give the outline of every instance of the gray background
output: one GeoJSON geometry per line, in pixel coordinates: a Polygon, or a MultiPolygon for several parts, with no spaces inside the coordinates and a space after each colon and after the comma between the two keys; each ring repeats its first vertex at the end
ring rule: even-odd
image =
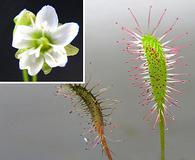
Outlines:
{"type": "MultiPolygon", "coordinates": [[[[104,96],[111,97],[118,97],[122,102],[117,105],[117,109],[113,115],[113,120],[118,126],[109,137],[116,139],[123,139],[121,143],[113,142],[109,142],[110,148],[117,155],[113,158],[120,160],[156,160],[160,159],[159,148],[159,133],[158,128],[152,130],[153,121],[145,122],[143,119],[147,108],[139,107],[138,89],[131,86],[131,82],[128,78],[128,74],[127,70],[134,64],[125,64],[127,57],[121,50],[123,46],[116,45],[115,41],[120,39],[124,35],[115,24],[116,20],[131,27],[135,26],[126,8],[131,7],[143,26],[145,26],[148,12],[148,5],[153,4],[152,17],[152,24],[154,24],[164,8],[168,9],[167,13],[161,26],[159,32],[160,33],[179,16],[180,20],[173,33],[169,34],[169,38],[177,34],[187,31],[191,34],[176,44],[181,44],[190,41],[193,45],[186,49],[182,50],[181,55],[185,55],[185,61],[191,65],[189,69],[178,68],[180,72],[184,71],[192,74],[190,77],[185,77],[185,79],[190,79],[192,82],[179,87],[185,94],[176,97],[181,101],[181,107],[180,111],[174,111],[177,120],[168,122],[168,129],[166,132],[166,143],[167,159],[176,160],[194,160],[195,154],[194,150],[195,146],[195,122],[193,99],[195,93],[194,82],[195,77],[193,72],[194,66],[194,30],[195,26],[194,19],[194,11],[195,1],[153,1],[97,0],[86,0],[86,56],[87,80],[90,76],[94,80],[91,84],[95,84],[98,80],[102,81],[103,86],[114,85],[104,96]]],[[[71,103],[60,96],[55,96],[55,85],[0,85],[0,90],[1,94],[0,101],[0,159],[5,160],[90,160],[97,160],[101,159],[101,148],[89,151],[85,151],[85,144],[80,136],[86,123],[80,124],[83,120],[76,114],[67,114],[71,108],[71,103]]]]}

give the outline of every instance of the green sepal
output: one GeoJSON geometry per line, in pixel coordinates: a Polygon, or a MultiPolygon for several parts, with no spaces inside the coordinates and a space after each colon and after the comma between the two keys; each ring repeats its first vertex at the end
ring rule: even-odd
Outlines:
{"type": "Polygon", "coordinates": [[[65,48],[67,56],[74,56],[78,54],[79,50],[78,48],[70,44],[66,46],[65,47],[65,48]]]}
{"type": "Polygon", "coordinates": [[[25,51],[29,49],[30,48],[27,48],[23,49],[19,49],[15,54],[15,58],[18,59],[19,59],[19,55],[25,51]]]}
{"type": "Polygon", "coordinates": [[[21,11],[19,15],[18,15],[14,18],[14,22],[16,26],[19,25],[24,25],[28,26],[32,25],[32,20],[35,21],[35,17],[34,13],[31,12],[25,9],[26,10],[21,11]]]}
{"type": "Polygon", "coordinates": [[[52,71],[52,68],[48,65],[45,63],[44,63],[42,69],[42,70],[46,76],[48,74],[52,71]]]}
{"type": "Polygon", "coordinates": [[[20,15],[17,15],[14,19],[15,26],[14,29],[13,33],[15,33],[15,31],[17,27],[17,26],[22,25],[28,26],[32,25],[32,21],[35,21],[35,15],[31,12],[25,9],[18,14],[20,15]]]}

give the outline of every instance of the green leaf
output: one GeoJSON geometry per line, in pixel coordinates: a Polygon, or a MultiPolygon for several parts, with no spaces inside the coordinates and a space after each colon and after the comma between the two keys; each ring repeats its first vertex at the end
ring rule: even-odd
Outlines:
{"type": "Polygon", "coordinates": [[[78,48],[70,44],[66,46],[65,47],[65,51],[66,49],[67,56],[74,56],[78,54],[79,50],[78,48]]]}
{"type": "Polygon", "coordinates": [[[52,68],[45,63],[44,64],[42,68],[42,70],[46,76],[48,74],[52,71],[52,68]]]}

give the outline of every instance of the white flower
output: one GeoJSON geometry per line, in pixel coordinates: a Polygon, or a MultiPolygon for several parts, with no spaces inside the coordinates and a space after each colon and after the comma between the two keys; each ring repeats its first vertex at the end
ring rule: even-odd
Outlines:
{"type": "Polygon", "coordinates": [[[67,23],[60,25],[58,21],[58,17],[54,8],[50,6],[45,6],[37,13],[36,18],[32,12],[25,10],[22,11],[14,20],[16,24],[14,31],[12,45],[15,48],[19,49],[20,54],[18,54],[19,63],[19,67],[21,70],[26,69],[28,70],[28,74],[32,76],[37,74],[45,65],[52,68],[57,66],[62,67],[66,66],[67,60],[67,52],[66,54],[65,46],[69,45],[72,41],[77,35],[79,30],[79,27],[77,23],[67,23]]]}

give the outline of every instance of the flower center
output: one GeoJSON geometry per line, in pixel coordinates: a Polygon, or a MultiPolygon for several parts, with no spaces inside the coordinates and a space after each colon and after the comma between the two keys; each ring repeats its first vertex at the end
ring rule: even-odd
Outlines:
{"type": "Polygon", "coordinates": [[[42,46],[40,51],[42,52],[40,53],[44,53],[47,52],[50,48],[51,50],[50,40],[49,42],[48,38],[44,37],[40,37],[42,38],[38,39],[38,43],[40,44],[39,47],[41,45],[42,46]]]}
{"type": "Polygon", "coordinates": [[[36,31],[38,32],[34,32],[32,36],[34,40],[34,44],[35,48],[36,48],[40,47],[40,51],[42,55],[43,54],[49,51],[52,47],[51,48],[52,41],[50,37],[45,33],[40,31],[36,31]]]}

